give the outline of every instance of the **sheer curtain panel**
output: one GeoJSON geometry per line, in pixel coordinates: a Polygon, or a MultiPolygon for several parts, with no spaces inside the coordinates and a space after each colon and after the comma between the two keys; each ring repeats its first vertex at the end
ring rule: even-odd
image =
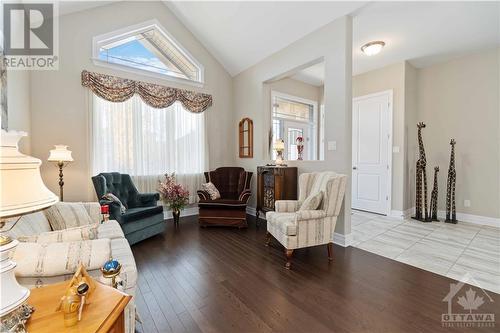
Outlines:
{"type": "Polygon", "coordinates": [[[165,173],[175,172],[178,182],[186,186],[190,192],[190,203],[196,202],[196,191],[203,181],[203,173],[207,168],[208,152],[206,141],[205,117],[204,113],[193,113],[186,110],[179,101],[166,108],[159,109],[146,105],[137,94],[123,102],[110,102],[92,94],[92,171],[93,175],[103,172],[117,172],[130,174],[139,190],[146,192],[156,191],[158,184],[158,180],[162,179],[165,173]]]}

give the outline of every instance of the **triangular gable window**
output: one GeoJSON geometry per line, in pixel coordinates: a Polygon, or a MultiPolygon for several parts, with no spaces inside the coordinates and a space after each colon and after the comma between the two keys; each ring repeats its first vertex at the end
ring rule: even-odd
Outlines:
{"type": "Polygon", "coordinates": [[[95,37],[93,41],[93,56],[98,64],[105,64],[119,67],[123,69],[133,69],[133,71],[145,71],[152,75],[170,79],[176,79],[192,81],[199,83],[203,82],[203,66],[198,62],[169,35],[156,21],[150,21],[136,26],[127,28],[107,34],[95,37]]]}

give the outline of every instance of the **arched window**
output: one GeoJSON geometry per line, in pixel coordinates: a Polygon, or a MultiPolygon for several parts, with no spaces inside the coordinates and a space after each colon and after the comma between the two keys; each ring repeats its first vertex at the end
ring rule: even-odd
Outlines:
{"type": "Polygon", "coordinates": [[[93,59],[96,64],[160,78],[199,85],[203,83],[203,66],[185,49],[155,20],[143,23],[98,36],[93,38],[93,59]]]}

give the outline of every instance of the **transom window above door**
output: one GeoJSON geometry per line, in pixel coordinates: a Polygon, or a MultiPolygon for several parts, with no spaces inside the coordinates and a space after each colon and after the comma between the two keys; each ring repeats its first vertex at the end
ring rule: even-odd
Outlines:
{"type": "MultiPolygon", "coordinates": [[[[272,91],[272,116],[273,142],[280,139],[284,141],[285,146],[284,157],[287,160],[313,160],[317,159],[318,153],[318,134],[317,117],[318,119],[317,101],[308,100],[303,98],[285,94],[276,91],[272,91]],[[298,146],[302,146],[300,154],[298,146]]],[[[275,151],[272,157],[275,160],[275,151]]]]}
{"type": "Polygon", "coordinates": [[[171,80],[178,80],[190,83],[203,84],[203,66],[190,55],[155,19],[144,23],[102,35],[93,38],[93,60],[99,65],[109,66],[124,70],[171,80]]]}

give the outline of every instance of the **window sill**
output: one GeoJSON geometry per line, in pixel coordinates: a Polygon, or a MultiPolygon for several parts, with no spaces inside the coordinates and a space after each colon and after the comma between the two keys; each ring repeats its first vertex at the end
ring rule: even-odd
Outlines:
{"type": "Polygon", "coordinates": [[[161,74],[147,71],[133,68],[128,66],[117,64],[111,63],[95,58],[91,58],[92,62],[97,66],[104,67],[125,72],[132,73],[137,75],[150,77],[158,79],[164,81],[174,82],[187,85],[193,86],[201,88],[204,87],[204,82],[193,81],[188,79],[178,78],[161,74]]]}

